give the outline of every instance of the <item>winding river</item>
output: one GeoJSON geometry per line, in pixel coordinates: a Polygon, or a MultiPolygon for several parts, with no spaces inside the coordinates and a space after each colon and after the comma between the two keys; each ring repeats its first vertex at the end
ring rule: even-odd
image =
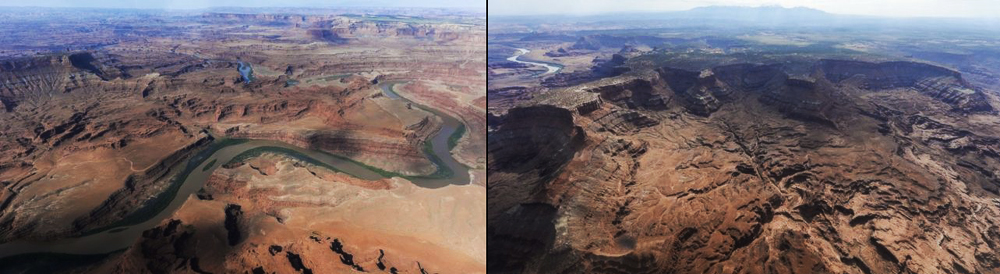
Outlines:
{"type": "Polygon", "coordinates": [[[425,146],[425,154],[439,167],[437,175],[444,178],[408,178],[414,183],[423,187],[436,188],[446,186],[452,184],[466,184],[470,183],[469,168],[455,160],[450,151],[453,148],[449,141],[453,138],[461,137],[466,129],[464,124],[458,119],[439,110],[423,105],[419,104],[399,95],[393,88],[401,82],[389,82],[379,85],[388,98],[405,101],[437,116],[442,118],[443,122],[443,126],[435,135],[431,137],[429,147],[425,146]]]}
{"type": "MultiPolygon", "coordinates": [[[[279,150],[298,158],[311,160],[330,166],[337,170],[362,179],[375,180],[385,178],[385,172],[343,157],[316,150],[306,149],[282,142],[262,140],[243,140],[223,139],[216,141],[211,145],[174,168],[179,180],[170,190],[164,192],[164,201],[170,201],[163,209],[137,224],[106,227],[100,231],[79,237],[62,239],[48,242],[16,241],[0,245],[0,258],[25,254],[105,254],[124,249],[133,244],[145,231],[158,225],[165,219],[169,218],[193,194],[200,190],[217,167],[225,164],[244,153],[256,149],[279,150]]],[[[450,152],[451,148],[449,140],[464,135],[464,125],[457,119],[440,111],[411,101],[399,95],[393,88],[401,82],[387,82],[379,86],[390,99],[403,100],[442,118],[444,125],[423,147],[428,158],[438,166],[438,171],[428,176],[406,176],[409,180],[420,187],[437,188],[454,184],[459,185],[470,183],[469,169],[455,160],[450,152]]]]}
{"type": "Polygon", "coordinates": [[[541,74],[550,74],[555,73],[562,69],[562,65],[547,63],[521,60],[522,56],[530,52],[530,50],[522,48],[518,48],[512,57],[510,57],[506,60],[510,61],[525,64],[546,67],[547,71],[541,74]]]}

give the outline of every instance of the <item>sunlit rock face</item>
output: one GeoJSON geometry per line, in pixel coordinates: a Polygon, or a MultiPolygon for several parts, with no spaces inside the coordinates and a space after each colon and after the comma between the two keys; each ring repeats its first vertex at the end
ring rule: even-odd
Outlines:
{"type": "Polygon", "coordinates": [[[824,73],[826,78],[835,83],[857,77],[860,82],[860,87],[872,90],[880,90],[896,88],[910,88],[950,104],[957,110],[968,112],[977,112],[992,111],[993,109],[983,95],[981,91],[971,86],[963,80],[961,74],[952,70],[927,64],[911,62],[896,62],[872,63],[856,61],[823,60],[816,66],[824,73]]]}
{"type": "Polygon", "coordinates": [[[349,271],[400,273],[486,273],[486,129],[499,121],[487,117],[485,59],[486,17],[479,13],[409,9],[380,10],[384,17],[353,16],[364,12],[282,8],[273,12],[227,8],[208,13],[159,11],[25,8],[23,12],[2,12],[0,58],[0,225],[0,272],[149,273],[339,273],[349,271]],[[296,148],[327,157],[319,160],[278,153],[256,155],[227,164],[220,147],[253,150],[232,144],[245,140],[296,148]],[[355,176],[331,166],[346,162],[371,176],[355,176]],[[51,263],[49,254],[81,254],[51,263]],[[456,168],[449,173],[440,168],[443,159],[456,168]],[[203,172],[204,178],[188,180],[185,174],[203,172]],[[425,181],[444,182],[430,187],[425,181]]]}
{"type": "Polygon", "coordinates": [[[941,67],[911,62],[870,63],[853,61],[825,60],[816,62],[808,75],[790,76],[782,65],[725,65],[698,71],[663,67],[546,91],[494,118],[488,153],[488,268],[491,273],[855,273],[1000,272],[1000,248],[992,243],[1000,241],[1000,183],[999,129],[1000,121],[983,89],[965,82],[959,73],[941,67]],[[983,120],[969,121],[968,114],[983,120]]]}

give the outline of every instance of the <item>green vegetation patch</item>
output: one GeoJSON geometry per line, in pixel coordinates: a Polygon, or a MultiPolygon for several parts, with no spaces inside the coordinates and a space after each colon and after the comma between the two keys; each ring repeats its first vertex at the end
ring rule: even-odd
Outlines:
{"type": "Polygon", "coordinates": [[[214,159],[211,161],[202,168],[203,173],[204,172],[207,171],[214,166],[217,161],[217,159],[214,159]]]}
{"type": "Polygon", "coordinates": [[[453,150],[458,144],[459,140],[462,138],[466,131],[466,129],[465,124],[460,124],[456,129],[454,133],[449,136],[448,142],[449,150],[453,150]]]}
{"type": "MultiPolygon", "coordinates": [[[[245,151],[237,155],[225,165],[230,165],[244,162],[253,158],[258,157],[266,153],[273,153],[280,154],[337,172],[344,173],[356,178],[363,179],[354,174],[349,173],[311,157],[293,149],[273,146],[263,146],[245,151]]],[[[384,178],[388,178],[397,177],[409,179],[436,179],[447,178],[451,176],[452,172],[433,154],[429,143],[425,143],[424,150],[435,164],[439,167],[438,171],[431,175],[419,176],[412,176],[385,170],[377,167],[371,166],[347,157],[326,152],[319,150],[315,151],[337,159],[354,164],[373,172],[384,178]],[[446,171],[442,172],[442,167],[446,171]]]]}
{"type": "Polygon", "coordinates": [[[231,165],[244,162],[251,159],[258,157],[266,153],[272,153],[284,155],[307,163],[325,168],[332,171],[343,173],[354,176],[335,167],[301,153],[295,150],[283,147],[269,146],[264,146],[258,147],[240,153],[227,163],[225,165],[231,165]]]}
{"type": "Polygon", "coordinates": [[[342,74],[338,75],[334,75],[326,76],[322,78],[321,79],[328,82],[336,81],[347,77],[351,76],[351,74],[342,74]]]}
{"type": "Polygon", "coordinates": [[[438,168],[435,172],[429,175],[423,176],[409,176],[403,177],[410,179],[444,179],[452,177],[454,175],[454,171],[449,168],[433,151],[433,146],[431,141],[425,141],[423,147],[424,153],[432,162],[438,168]]]}

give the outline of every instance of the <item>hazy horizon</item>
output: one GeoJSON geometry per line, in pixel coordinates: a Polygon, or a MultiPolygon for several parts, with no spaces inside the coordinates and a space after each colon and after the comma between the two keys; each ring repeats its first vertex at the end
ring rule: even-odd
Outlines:
{"type": "Polygon", "coordinates": [[[880,1],[858,0],[779,0],[763,1],[741,0],[622,0],[618,1],[596,0],[506,0],[487,2],[488,15],[501,16],[536,15],[569,15],[574,16],[616,13],[641,13],[683,11],[701,7],[718,6],[756,7],[777,6],[788,8],[802,7],[819,10],[833,14],[890,17],[940,17],[963,18],[985,18],[996,19],[1000,18],[1000,1],[978,0],[959,0],[955,1],[937,0],[892,0],[880,1]]]}
{"type": "Polygon", "coordinates": [[[486,12],[486,2],[478,0],[427,0],[413,1],[391,0],[338,0],[334,1],[314,0],[287,0],[279,1],[257,0],[167,0],[159,1],[116,0],[34,0],[29,3],[21,2],[0,2],[0,7],[30,7],[53,8],[112,8],[135,9],[176,9],[180,10],[201,9],[220,7],[274,8],[312,7],[325,8],[348,7],[376,7],[399,8],[441,8],[474,9],[481,12],[486,12]]]}

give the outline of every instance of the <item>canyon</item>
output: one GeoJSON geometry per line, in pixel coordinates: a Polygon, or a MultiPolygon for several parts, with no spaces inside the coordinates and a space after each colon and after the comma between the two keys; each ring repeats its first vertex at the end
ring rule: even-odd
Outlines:
{"type": "Polygon", "coordinates": [[[900,61],[889,62],[817,59],[803,71],[781,64],[724,64],[697,70],[664,66],[641,68],[575,85],[542,89],[512,89],[509,96],[490,97],[487,194],[488,270],[500,273],[1000,273],[1000,173],[998,97],[996,91],[974,85],[955,70],[920,62],[900,61]]]}
{"type": "MultiPolygon", "coordinates": [[[[270,11],[161,14],[131,11],[116,15],[114,24],[91,24],[108,11],[95,10],[65,17],[67,21],[93,28],[83,47],[51,47],[83,30],[51,27],[51,33],[8,43],[0,52],[0,100],[3,104],[0,167],[0,254],[0,269],[5,273],[103,273],[274,272],[309,271],[324,273],[380,268],[387,272],[485,272],[486,137],[471,133],[485,131],[485,61],[469,57],[484,54],[477,42],[485,40],[485,20],[473,13],[439,13],[416,10],[389,11],[386,22],[353,15],[356,10],[299,11],[277,14],[270,11]],[[399,213],[398,208],[419,209],[423,212],[399,213]],[[387,96],[386,86],[397,96],[387,96]]],[[[9,20],[0,23],[14,37],[27,37],[34,20],[9,20]]],[[[56,9],[40,9],[31,16],[49,17],[67,16],[56,9]]]]}

